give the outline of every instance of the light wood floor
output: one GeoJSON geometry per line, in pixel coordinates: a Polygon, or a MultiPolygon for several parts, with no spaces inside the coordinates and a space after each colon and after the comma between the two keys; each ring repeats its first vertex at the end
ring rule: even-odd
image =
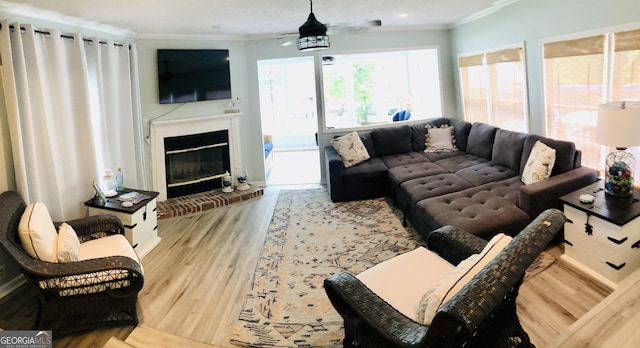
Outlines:
{"type": "MultiPolygon", "coordinates": [[[[139,310],[141,322],[144,326],[196,341],[231,347],[229,337],[242,305],[245,293],[250,289],[253,272],[281,187],[271,186],[266,189],[263,197],[187,217],[159,220],[159,234],[162,239],[161,243],[143,259],[145,275],[145,285],[139,296],[139,310]]],[[[543,347],[576,320],[603,299],[610,291],[558,261],[551,267],[523,285],[518,298],[518,312],[523,324],[536,346],[543,347]]],[[[54,347],[102,347],[112,335],[124,341],[134,328],[121,328],[92,332],[87,334],[54,340],[54,347]]],[[[12,317],[8,322],[0,321],[0,326],[6,329],[19,328],[28,328],[29,322],[33,323],[33,311],[37,308],[32,304],[11,311],[12,317]]],[[[12,309],[0,303],[0,311],[6,313],[12,309]]],[[[557,256],[562,252],[557,246],[549,250],[557,256]]],[[[20,294],[22,301],[26,298],[26,294],[20,294]]]]}

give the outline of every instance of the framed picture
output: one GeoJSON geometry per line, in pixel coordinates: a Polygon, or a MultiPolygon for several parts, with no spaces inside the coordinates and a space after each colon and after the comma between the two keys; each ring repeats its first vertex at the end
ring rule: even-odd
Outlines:
{"type": "Polygon", "coordinates": [[[103,204],[106,204],[107,202],[106,198],[104,194],[100,188],[94,180],[92,185],[95,191],[96,191],[96,195],[102,200],[103,204]]]}

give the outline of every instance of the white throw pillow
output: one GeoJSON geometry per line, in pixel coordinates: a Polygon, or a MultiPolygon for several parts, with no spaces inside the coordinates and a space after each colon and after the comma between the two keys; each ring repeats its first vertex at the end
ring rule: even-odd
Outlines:
{"type": "Polygon", "coordinates": [[[459,291],[502,250],[511,241],[511,237],[500,233],[492,238],[484,248],[480,254],[471,255],[470,257],[460,262],[458,266],[426,292],[421,299],[416,314],[416,321],[430,325],[439,307],[454,296],[459,291]]]}
{"type": "Polygon", "coordinates": [[[62,223],[59,228],[57,242],[57,258],[58,262],[73,262],[79,260],[79,254],[80,244],[79,240],[75,231],[71,226],[66,223],[62,223]]]}
{"type": "Polygon", "coordinates": [[[459,150],[455,145],[454,126],[443,125],[439,128],[434,128],[429,125],[426,126],[427,131],[425,148],[424,152],[451,152],[459,150]]]}
{"type": "Polygon", "coordinates": [[[534,145],[525,166],[520,180],[525,184],[532,184],[546,179],[550,177],[556,158],[556,150],[537,140],[534,145]]]}
{"type": "Polygon", "coordinates": [[[49,213],[44,203],[40,202],[34,202],[27,206],[21,218],[18,229],[21,242],[24,249],[30,256],[38,260],[57,263],[57,232],[49,213]]]}
{"type": "Polygon", "coordinates": [[[331,144],[342,158],[345,169],[363,162],[370,158],[369,154],[360,137],[356,131],[355,131],[348,134],[331,140],[331,144]]]}

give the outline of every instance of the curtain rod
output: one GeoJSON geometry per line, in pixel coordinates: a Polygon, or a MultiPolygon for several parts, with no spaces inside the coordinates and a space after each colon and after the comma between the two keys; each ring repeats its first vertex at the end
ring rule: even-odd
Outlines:
{"type": "MultiPolygon", "coordinates": [[[[50,32],[36,29],[35,28],[34,32],[39,34],[48,35],[50,36],[51,34],[50,32]]],[[[63,38],[72,40],[76,39],[73,36],[65,34],[60,34],[60,37],[63,38]]],[[[93,40],[83,38],[82,40],[89,43],[93,43],[93,40]]],[[[124,44],[116,43],[115,42],[113,46],[124,47],[124,44]]],[[[98,41],[98,43],[107,45],[109,43],[105,41],[98,41]]],[[[9,29],[14,30],[16,29],[13,25],[9,25],[9,29]]],[[[20,26],[20,30],[22,34],[26,29],[20,26]]],[[[0,23],[0,31],[2,27],[2,23],[0,23]]]]}

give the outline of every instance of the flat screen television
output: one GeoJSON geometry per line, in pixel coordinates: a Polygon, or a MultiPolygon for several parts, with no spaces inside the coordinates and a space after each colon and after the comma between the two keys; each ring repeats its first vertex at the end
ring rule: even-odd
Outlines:
{"type": "Polygon", "coordinates": [[[229,59],[229,50],[223,49],[157,49],[157,55],[159,98],[160,104],[180,103],[209,100],[230,99],[232,95],[231,90],[229,59]]]}

